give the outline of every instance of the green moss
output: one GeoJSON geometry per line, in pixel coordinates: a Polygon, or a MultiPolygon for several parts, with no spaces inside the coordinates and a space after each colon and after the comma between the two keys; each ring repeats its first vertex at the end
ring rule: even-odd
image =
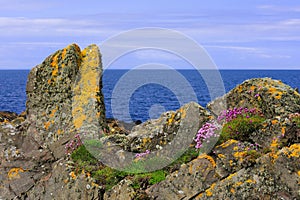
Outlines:
{"type": "Polygon", "coordinates": [[[84,145],[82,145],[77,148],[77,149],[72,152],[71,157],[73,161],[78,163],[83,162],[86,164],[97,164],[98,162],[98,160],[88,151],[84,145]]]}
{"type": "Polygon", "coordinates": [[[243,141],[247,141],[248,139],[249,134],[253,133],[254,131],[258,130],[262,122],[266,119],[260,116],[255,115],[248,118],[247,118],[243,116],[239,116],[231,121],[226,123],[223,127],[219,138],[218,144],[220,144],[227,141],[227,140],[232,139],[243,141]]]}
{"type": "Polygon", "coordinates": [[[167,173],[165,170],[158,170],[153,172],[141,174],[137,174],[132,177],[133,181],[132,187],[136,189],[143,188],[147,187],[149,185],[153,185],[162,181],[165,180],[167,173]]]}
{"type": "Polygon", "coordinates": [[[111,168],[109,167],[105,167],[101,169],[93,172],[92,173],[92,177],[96,180],[98,184],[103,185],[104,185],[106,190],[108,190],[110,189],[125,177],[128,175],[126,172],[119,171],[111,168]]]}
{"type": "Polygon", "coordinates": [[[296,127],[300,128],[300,116],[296,116],[298,117],[294,117],[292,120],[292,122],[293,122],[298,126],[296,127]]]}

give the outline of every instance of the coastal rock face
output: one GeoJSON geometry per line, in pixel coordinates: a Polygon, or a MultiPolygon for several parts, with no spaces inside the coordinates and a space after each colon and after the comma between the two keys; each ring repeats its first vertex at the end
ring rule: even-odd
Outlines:
{"type": "Polygon", "coordinates": [[[217,108],[240,108],[238,107],[256,108],[260,109],[267,118],[270,118],[278,116],[285,117],[292,113],[300,112],[300,96],[298,92],[287,85],[278,80],[274,80],[270,78],[259,78],[247,80],[242,83],[226,94],[222,97],[218,98],[207,105],[208,108],[213,111],[218,111],[215,115],[219,115],[222,110],[217,108]]]}
{"type": "Polygon", "coordinates": [[[132,130],[128,137],[130,142],[129,147],[130,151],[137,152],[143,152],[147,150],[153,151],[161,148],[171,142],[177,142],[173,139],[179,139],[175,136],[186,136],[185,140],[190,140],[189,145],[192,141],[196,134],[199,129],[211,116],[208,111],[207,111],[198,104],[194,102],[192,102],[183,106],[177,111],[170,111],[163,113],[159,119],[150,120],[140,125],[135,126],[132,130]]]}
{"type": "Polygon", "coordinates": [[[65,181],[72,176],[67,171],[64,160],[66,156],[65,144],[74,138],[74,134],[80,134],[84,132],[88,132],[94,137],[99,137],[99,134],[106,128],[105,113],[105,107],[103,102],[102,87],[102,70],[101,57],[98,47],[94,45],[89,46],[82,51],[76,44],[72,44],[63,49],[58,51],[46,58],[44,62],[32,69],[29,75],[27,84],[26,121],[24,117],[14,122],[5,115],[7,119],[1,124],[0,131],[0,148],[1,152],[0,198],[12,199],[18,196],[27,199],[62,199],[66,199],[70,198],[98,195],[98,190],[94,187],[90,187],[86,190],[79,190],[83,184],[87,184],[86,179],[70,186],[68,194],[66,189],[59,188],[62,192],[58,193],[58,187],[65,185],[65,181]],[[71,195],[74,191],[78,191],[75,195],[71,195]],[[92,191],[96,191],[95,195],[92,191]]]}
{"type": "Polygon", "coordinates": [[[105,109],[102,92],[101,93],[102,85],[102,68],[101,57],[97,45],[92,45],[88,47],[81,52],[79,47],[75,44],[73,44],[51,55],[41,64],[31,70],[28,78],[27,89],[27,99],[26,108],[29,125],[28,134],[35,138],[36,142],[41,146],[48,146],[54,152],[54,156],[58,158],[62,156],[61,152],[63,152],[62,145],[77,133],[88,132],[95,135],[100,133],[101,127],[105,127],[105,109]]]}

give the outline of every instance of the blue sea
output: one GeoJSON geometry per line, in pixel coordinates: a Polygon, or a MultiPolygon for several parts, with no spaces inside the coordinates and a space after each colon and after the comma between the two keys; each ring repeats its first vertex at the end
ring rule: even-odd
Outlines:
{"type": "MultiPolygon", "coordinates": [[[[103,91],[105,99],[106,109],[106,114],[108,118],[117,118],[124,121],[139,120],[145,121],[150,118],[156,118],[163,112],[169,110],[177,110],[182,104],[191,99],[196,99],[200,105],[205,106],[212,99],[211,82],[209,86],[196,70],[170,70],[170,74],[167,70],[143,70],[134,72],[126,70],[106,70],[103,75],[103,91]]],[[[26,83],[29,70],[0,70],[0,111],[10,111],[20,113],[25,110],[26,96],[26,83]]],[[[221,70],[220,73],[222,82],[226,92],[232,89],[237,85],[250,78],[269,77],[280,80],[294,88],[300,88],[300,70],[221,70]]],[[[222,91],[222,85],[213,85],[214,90],[222,91]]],[[[218,77],[209,78],[214,81],[218,77]]]]}

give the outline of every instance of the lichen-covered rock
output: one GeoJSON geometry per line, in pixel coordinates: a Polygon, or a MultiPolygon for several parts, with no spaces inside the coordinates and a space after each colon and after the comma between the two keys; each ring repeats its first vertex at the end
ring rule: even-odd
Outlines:
{"type": "Polygon", "coordinates": [[[26,195],[29,199],[51,199],[55,200],[68,199],[85,199],[87,200],[102,199],[104,191],[101,187],[95,183],[88,172],[82,171],[78,174],[76,176],[74,170],[72,167],[68,167],[68,162],[62,159],[52,164],[52,171],[48,173],[35,184],[34,188],[28,191],[26,195]]]}
{"type": "Polygon", "coordinates": [[[72,44],[62,50],[60,50],[49,56],[43,63],[32,69],[29,75],[26,91],[27,91],[27,104],[26,102],[27,120],[29,123],[28,134],[32,135],[39,145],[48,147],[53,151],[56,158],[62,157],[64,152],[63,145],[76,133],[88,133],[94,136],[99,134],[105,126],[105,110],[102,92],[102,68],[101,57],[98,47],[94,45],[89,46],[81,52],[79,47],[75,44],[72,44]]]}
{"type": "Polygon", "coordinates": [[[216,165],[215,161],[212,157],[205,154],[202,154],[196,159],[188,163],[181,166],[179,170],[171,174],[163,181],[153,186],[147,190],[147,193],[151,199],[162,200],[180,199],[185,200],[190,199],[194,197],[198,194],[206,190],[212,184],[219,179],[216,173],[215,169],[216,165]]]}
{"type": "Polygon", "coordinates": [[[177,111],[170,111],[163,113],[159,119],[150,120],[134,127],[128,137],[130,141],[129,146],[130,151],[137,152],[143,152],[147,150],[151,151],[163,148],[163,147],[171,142],[175,142],[176,136],[184,135],[186,140],[189,140],[190,144],[192,143],[195,136],[202,124],[209,120],[211,116],[207,111],[198,104],[194,102],[192,102],[183,106],[177,111]]]}
{"type": "Polygon", "coordinates": [[[102,199],[107,200],[127,200],[134,199],[134,198],[136,194],[134,190],[131,186],[133,182],[127,179],[123,179],[120,183],[115,186],[109,191],[104,194],[104,198],[102,199]]]}
{"type": "Polygon", "coordinates": [[[106,128],[105,111],[102,92],[102,71],[101,56],[98,47],[94,45],[89,46],[81,52],[80,48],[75,43],[67,47],[52,54],[41,64],[32,69],[29,75],[26,89],[27,95],[26,110],[26,114],[19,117],[15,116],[13,121],[9,122],[10,118],[0,122],[0,149],[2,153],[0,155],[1,160],[0,187],[0,198],[14,199],[18,197],[24,199],[76,199],[80,198],[91,199],[100,199],[98,193],[103,189],[83,178],[76,179],[70,178],[70,173],[61,159],[66,157],[65,144],[74,137],[75,133],[81,134],[87,132],[87,136],[97,137],[106,128]],[[68,187],[66,181],[70,180],[68,187]],[[86,184],[93,184],[89,186],[86,184]]]}
{"type": "Polygon", "coordinates": [[[207,106],[211,111],[215,111],[215,115],[219,115],[223,108],[237,108],[242,107],[253,108],[257,108],[261,110],[266,118],[270,118],[278,116],[285,117],[292,113],[300,112],[300,94],[289,86],[285,84],[280,81],[269,78],[256,78],[254,79],[246,80],[241,84],[236,87],[228,93],[223,96],[212,101],[207,106]]]}
{"type": "Polygon", "coordinates": [[[7,111],[0,111],[0,122],[9,121],[11,121],[18,117],[18,115],[16,113],[7,111]]]}
{"type": "Polygon", "coordinates": [[[299,186],[300,180],[300,148],[299,144],[295,144],[289,147],[286,147],[279,151],[267,154],[257,160],[257,164],[252,167],[242,169],[211,185],[211,187],[204,192],[198,194],[198,196],[194,199],[272,199],[300,199],[300,190],[299,186]]]}

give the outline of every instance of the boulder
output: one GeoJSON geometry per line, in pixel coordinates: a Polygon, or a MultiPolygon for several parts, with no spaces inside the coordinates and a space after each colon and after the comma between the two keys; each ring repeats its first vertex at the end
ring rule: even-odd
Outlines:
{"type": "Polygon", "coordinates": [[[26,113],[19,117],[10,113],[5,113],[0,116],[5,116],[7,120],[0,124],[0,148],[1,152],[0,198],[6,198],[11,199],[15,198],[44,199],[76,199],[80,197],[90,199],[98,198],[99,186],[92,186],[93,181],[80,178],[76,181],[70,183],[69,190],[66,189],[67,185],[65,181],[67,179],[73,180],[65,164],[64,160],[66,156],[65,145],[68,141],[74,139],[74,134],[80,134],[83,138],[83,133],[89,137],[98,137],[106,128],[105,109],[102,92],[102,69],[101,56],[97,45],[90,45],[82,51],[76,44],[71,44],[65,48],[56,52],[48,57],[39,65],[32,69],[28,77],[26,92],[27,92],[26,113]]]}
{"type": "Polygon", "coordinates": [[[207,107],[217,115],[219,115],[223,108],[237,108],[242,107],[253,108],[257,108],[261,110],[266,118],[270,118],[278,116],[285,117],[292,113],[300,112],[300,94],[294,89],[278,80],[274,80],[270,78],[253,78],[245,81],[241,84],[237,86],[222,97],[217,98],[208,104],[207,107]]]}

